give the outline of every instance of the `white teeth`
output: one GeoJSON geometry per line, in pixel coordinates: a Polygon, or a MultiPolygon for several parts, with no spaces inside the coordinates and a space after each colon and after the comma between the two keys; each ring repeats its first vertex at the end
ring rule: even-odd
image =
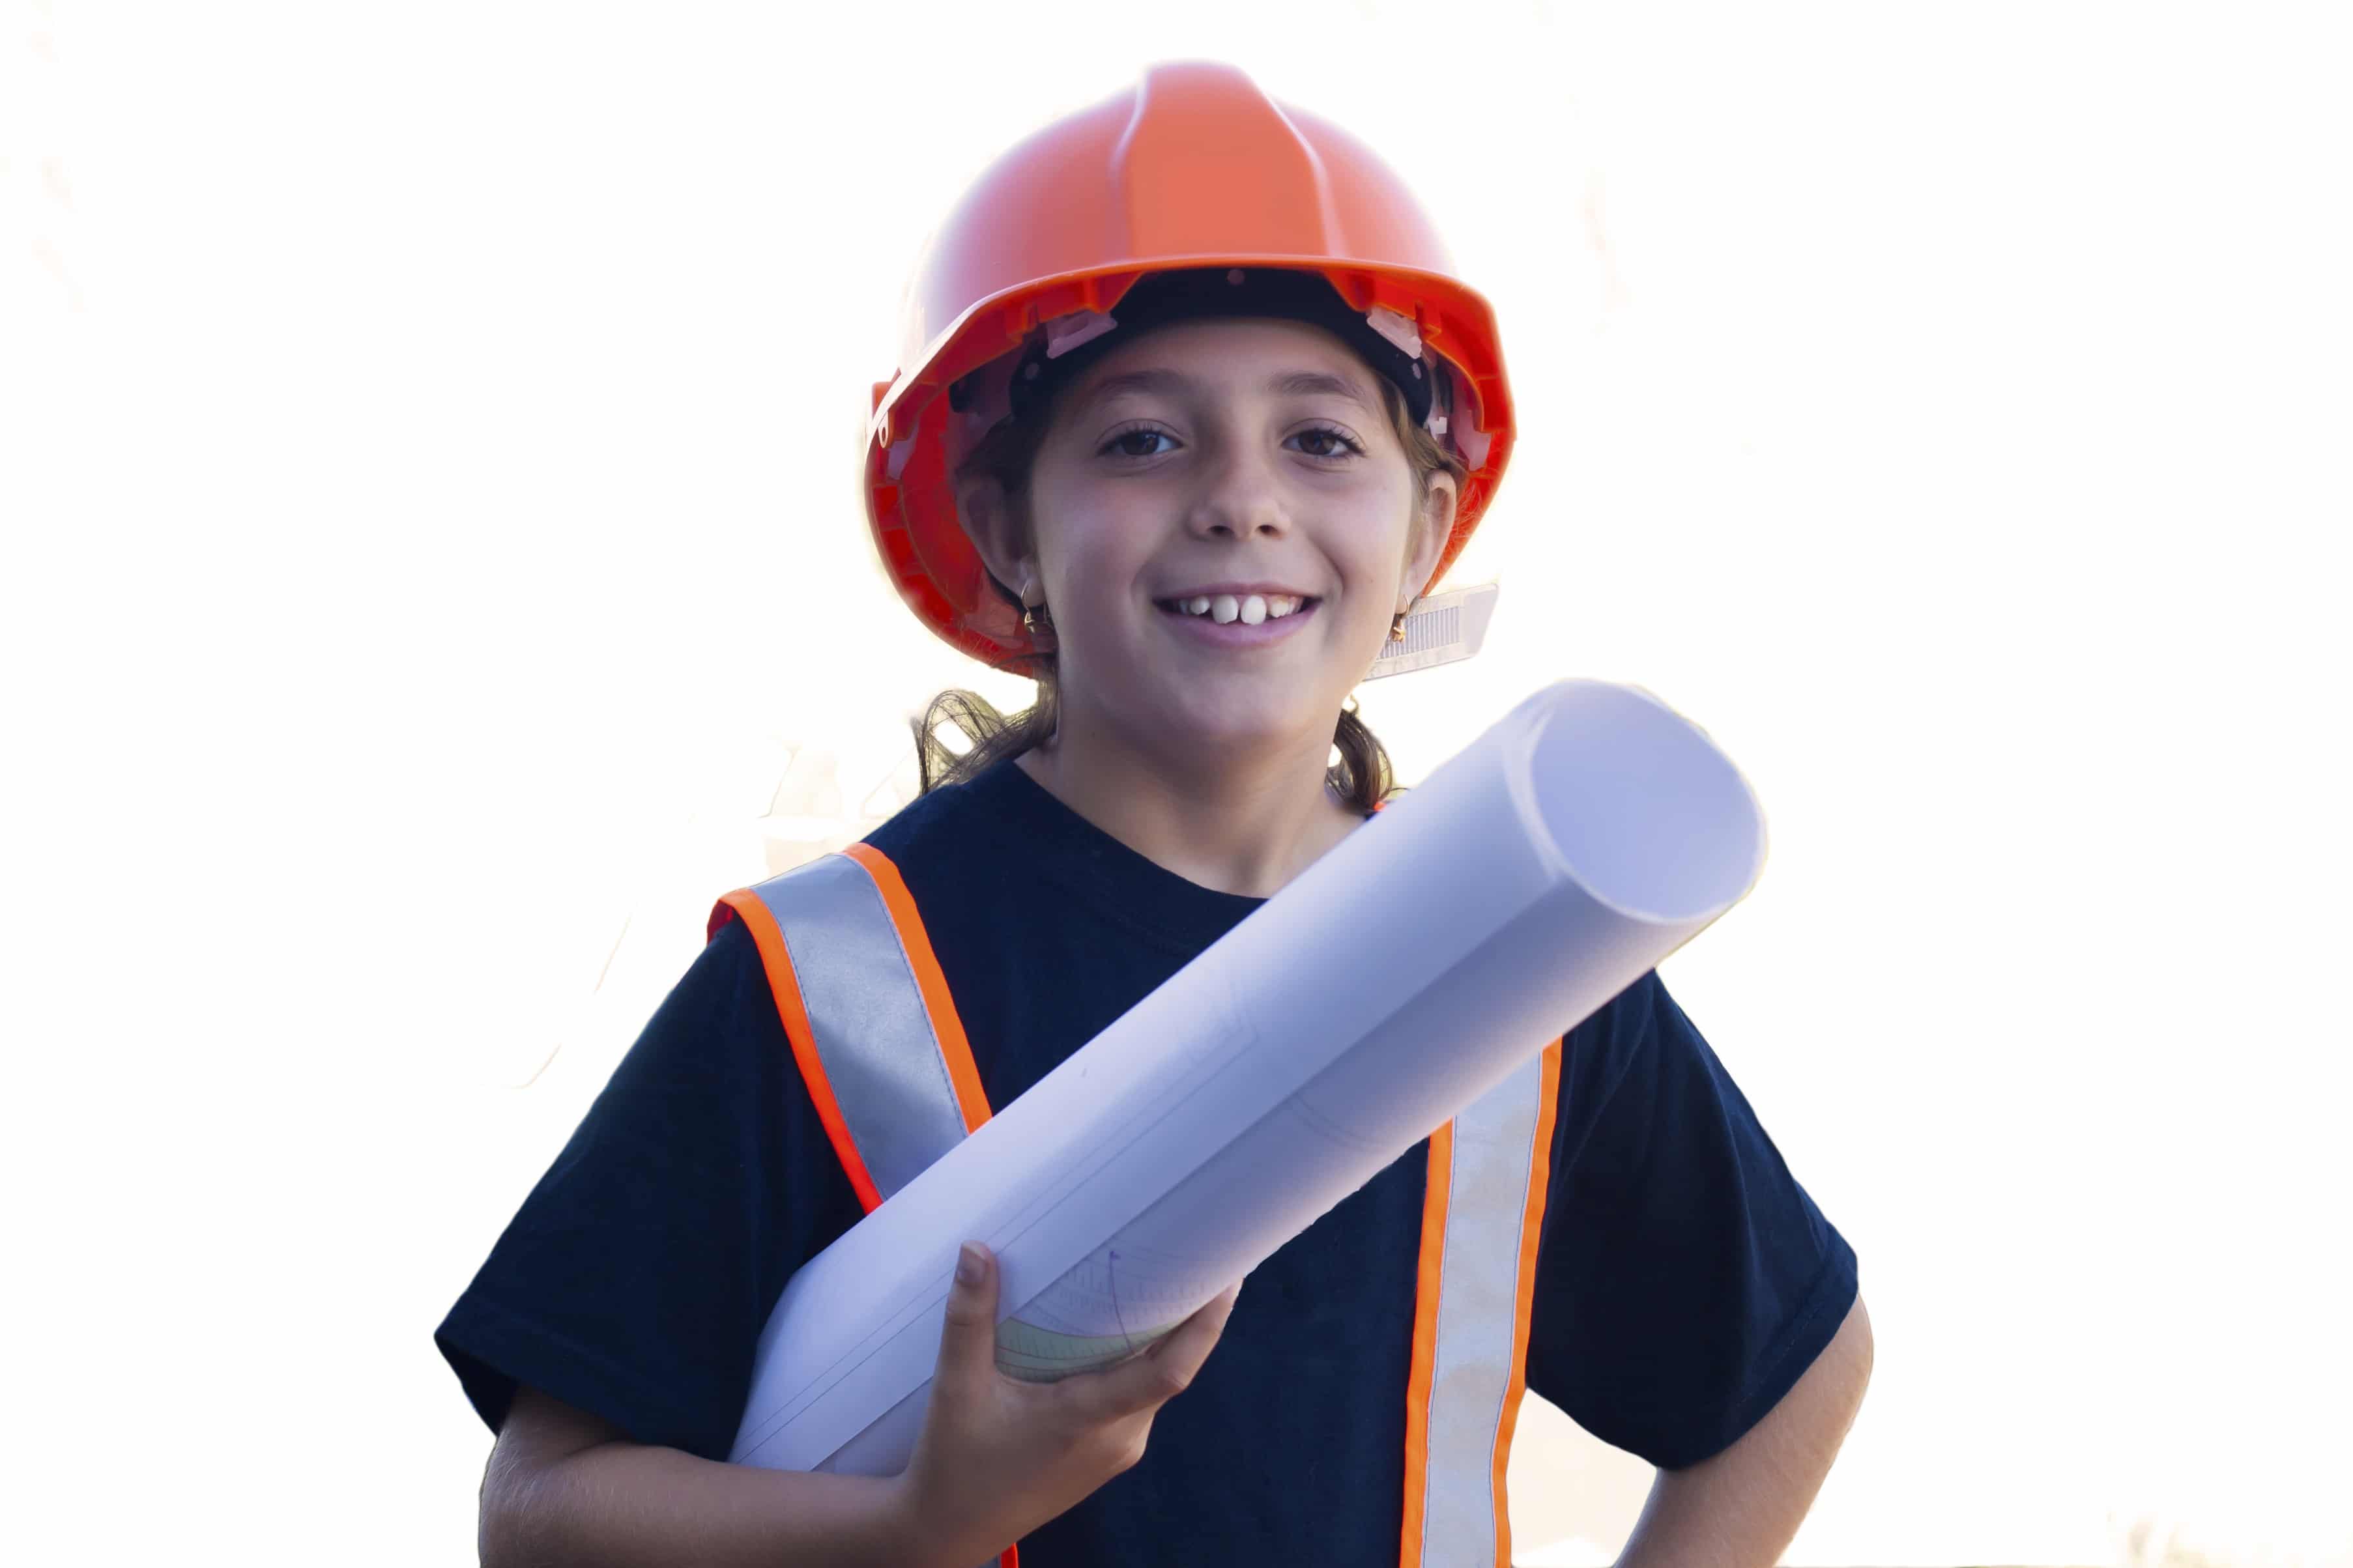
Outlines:
{"type": "Polygon", "coordinates": [[[1303,596],[1288,595],[1197,595],[1168,601],[1171,607],[1180,613],[1194,616],[1208,615],[1219,625],[1237,622],[1252,626],[1301,612],[1305,603],[1303,596]]]}

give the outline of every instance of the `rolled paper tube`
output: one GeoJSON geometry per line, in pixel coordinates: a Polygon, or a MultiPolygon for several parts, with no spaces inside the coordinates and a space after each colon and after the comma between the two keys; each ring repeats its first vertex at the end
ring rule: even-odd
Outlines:
{"type": "Polygon", "coordinates": [[[1001,1268],[999,1365],[1014,1376],[1048,1377],[1116,1360],[1175,1325],[1657,964],[1746,896],[1764,865],[1765,825],[1751,789],[1703,732],[1645,691],[1572,679],[1544,689],[1331,852],[792,1276],[764,1330],[733,1460],[765,1468],[889,1475],[903,1468],[922,1421],[959,1244],[975,1237],[994,1248],[1001,1268]]]}

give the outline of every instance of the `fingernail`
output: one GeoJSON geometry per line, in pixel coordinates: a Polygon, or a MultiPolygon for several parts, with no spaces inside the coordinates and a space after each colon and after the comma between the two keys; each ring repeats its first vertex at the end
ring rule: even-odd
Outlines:
{"type": "Polygon", "coordinates": [[[979,1284],[985,1273],[985,1261],[979,1249],[975,1244],[967,1242],[962,1246],[955,1273],[957,1282],[968,1286],[979,1284]]]}

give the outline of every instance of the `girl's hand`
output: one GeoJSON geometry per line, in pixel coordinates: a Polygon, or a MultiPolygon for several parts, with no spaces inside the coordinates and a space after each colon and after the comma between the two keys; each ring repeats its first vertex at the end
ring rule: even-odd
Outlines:
{"type": "Polygon", "coordinates": [[[968,1242],[962,1252],[948,1301],[941,1347],[924,1425],[907,1468],[899,1479],[909,1540],[922,1543],[917,1562],[940,1568],[968,1568],[989,1560],[1029,1531],[1065,1511],[1142,1458],[1155,1413],[1189,1384],[1219,1340],[1240,1289],[1230,1288],[1141,1353],[1114,1366],[1041,1384],[1004,1376],[995,1364],[998,1269],[987,1248],[968,1242]]]}

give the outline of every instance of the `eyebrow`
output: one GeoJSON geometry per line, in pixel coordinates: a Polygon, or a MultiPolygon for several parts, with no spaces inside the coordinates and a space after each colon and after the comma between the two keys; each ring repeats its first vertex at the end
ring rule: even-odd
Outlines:
{"type": "MultiPolygon", "coordinates": [[[[1270,381],[1267,390],[1278,395],[1292,396],[1324,395],[1345,397],[1372,411],[1377,407],[1361,384],[1350,376],[1318,371],[1293,371],[1270,381]]],[[[1176,395],[1195,385],[1191,379],[1174,370],[1163,368],[1128,372],[1103,379],[1088,395],[1088,402],[1101,402],[1131,393],[1176,395]]]]}
{"type": "Polygon", "coordinates": [[[1347,398],[1371,410],[1374,405],[1362,385],[1352,377],[1320,372],[1295,372],[1275,380],[1271,389],[1280,395],[1331,395],[1347,398]]]}

